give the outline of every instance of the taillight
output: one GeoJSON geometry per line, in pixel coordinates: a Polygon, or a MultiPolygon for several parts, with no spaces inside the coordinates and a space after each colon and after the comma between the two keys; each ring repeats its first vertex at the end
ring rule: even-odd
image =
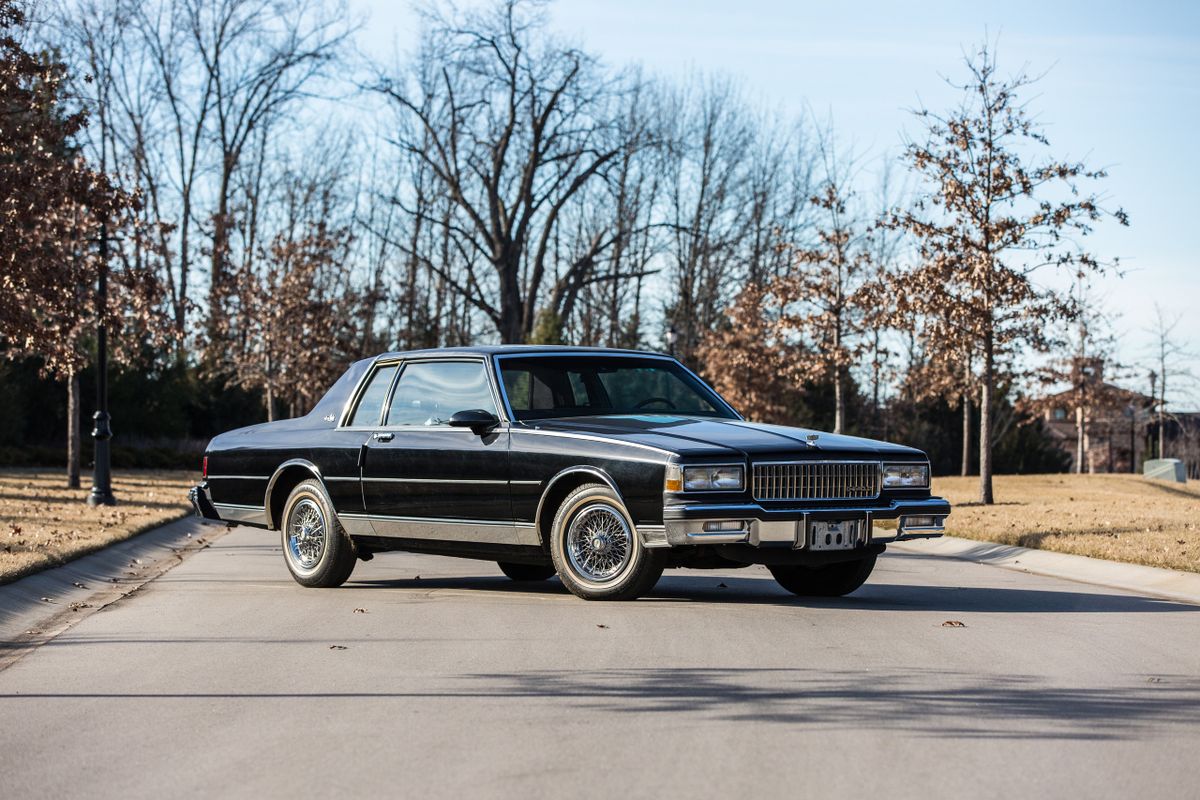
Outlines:
{"type": "Polygon", "coordinates": [[[207,478],[208,458],[207,456],[204,456],[202,460],[202,478],[207,478]]]}

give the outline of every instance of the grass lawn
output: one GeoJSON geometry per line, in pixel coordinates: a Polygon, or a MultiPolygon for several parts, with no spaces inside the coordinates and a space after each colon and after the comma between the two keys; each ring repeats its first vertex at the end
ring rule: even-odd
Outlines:
{"type": "Polygon", "coordinates": [[[954,510],[947,522],[947,533],[956,536],[1200,573],[1200,485],[1148,481],[1134,475],[1032,475],[1024,476],[996,476],[994,486],[995,506],[978,505],[978,477],[934,478],[933,492],[950,500],[954,510]]]}
{"type": "Polygon", "coordinates": [[[113,488],[119,504],[114,507],[90,508],[86,502],[90,487],[90,476],[84,476],[84,489],[66,489],[65,470],[38,470],[0,469],[0,583],[6,583],[24,575],[59,564],[189,513],[186,491],[199,477],[190,471],[122,471],[114,474],[113,488]]]}

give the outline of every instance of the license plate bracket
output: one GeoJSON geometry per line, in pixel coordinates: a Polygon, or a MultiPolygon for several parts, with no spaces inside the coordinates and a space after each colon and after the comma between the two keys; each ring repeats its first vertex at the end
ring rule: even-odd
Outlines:
{"type": "Polygon", "coordinates": [[[864,543],[866,523],[866,519],[859,518],[855,519],[831,520],[811,520],[808,525],[808,544],[812,551],[851,550],[864,543]]]}

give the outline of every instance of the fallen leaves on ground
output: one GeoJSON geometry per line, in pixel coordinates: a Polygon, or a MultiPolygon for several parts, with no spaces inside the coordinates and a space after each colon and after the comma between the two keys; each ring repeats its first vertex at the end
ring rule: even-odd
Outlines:
{"type": "Polygon", "coordinates": [[[948,498],[953,509],[946,526],[948,535],[1200,573],[1200,527],[1197,523],[1197,512],[1200,507],[1200,489],[1192,483],[1182,485],[1149,480],[1133,475],[1002,475],[994,477],[995,506],[978,505],[978,477],[943,477],[933,480],[933,493],[948,498]]]}
{"type": "Polygon", "coordinates": [[[121,505],[117,508],[94,508],[87,505],[88,489],[69,489],[65,487],[65,472],[51,470],[12,469],[0,470],[0,530],[9,533],[0,551],[0,584],[63,562],[187,514],[186,490],[198,476],[186,471],[117,471],[113,477],[114,490],[121,505]]]}

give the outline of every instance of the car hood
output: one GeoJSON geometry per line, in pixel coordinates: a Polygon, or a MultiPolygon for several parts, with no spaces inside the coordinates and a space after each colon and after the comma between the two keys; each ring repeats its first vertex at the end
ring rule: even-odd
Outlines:
{"type": "Polygon", "coordinates": [[[880,441],[801,428],[725,419],[668,415],[643,415],[639,416],[602,416],[544,420],[526,423],[541,430],[590,435],[651,446],[687,457],[749,457],[756,458],[786,456],[790,458],[899,457],[903,460],[925,459],[925,454],[914,448],[880,441]],[[807,445],[806,438],[813,435],[817,437],[815,445],[807,445]]]}

